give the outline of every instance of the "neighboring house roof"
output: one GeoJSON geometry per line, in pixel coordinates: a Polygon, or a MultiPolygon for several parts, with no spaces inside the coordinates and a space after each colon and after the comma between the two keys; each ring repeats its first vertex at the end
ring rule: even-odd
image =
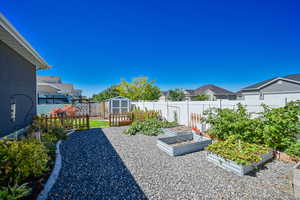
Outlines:
{"type": "Polygon", "coordinates": [[[37,76],[37,80],[38,82],[51,83],[62,83],[61,80],[62,79],[58,76],[37,76]]]}
{"type": "Polygon", "coordinates": [[[273,78],[260,82],[257,83],[249,86],[242,89],[241,89],[240,93],[241,91],[254,90],[258,90],[270,84],[279,80],[284,80],[292,82],[295,82],[300,84],[300,74],[291,74],[293,75],[289,75],[282,77],[277,77],[273,78]]]}
{"type": "Polygon", "coordinates": [[[61,89],[52,84],[46,83],[38,83],[38,87],[41,86],[51,87],[52,88],[58,91],[62,90],[61,89]]]}
{"type": "Polygon", "coordinates": [[[4,16],[1,12],[0,14],[0,40],[2,41],[11,48],[31,63],[36,66],[36,69],[45,69],[50,68],[50,67],[46,62],[32,47],[25,39],[13,26],[4,16]]]}
{"type": "Polygon", "coordinates": [[[73,84],[59,83],[55,83],[51,84],[54,85],[58,88],[64,93],[71,93],[74,89],[73,84]]]}
{"type": "Polygon", "coordinates": [[[169,95],[169,91],[161,91],[161,94],[164,96],[168,96],[169,95]]]}
{"type": "MultiPolygon", "coordinates": [[[[59,93],[77,96],[79,95],[81,96],[82,91],[78,89],[74,89],[74,85],[73,84],[63,83],[62,82],[60,77],[58,76],[37,76],[37,85],[40,86],[46,85],[51,86],[59,90],[59,93]]],[[[38,92],[45,92],[43,89],[43,88],[38,87],[38,92]]]]}
{"type": "Polygon", "coordinates": [[[185,94],[188,95],[189,95],[193,96],[194,94],[194,90],[191,90],[187,89],[186,91],[185,89],[185,94]]]}
{"type": "Polygon", "coordinates": [[[234,95],[236,94],[232,92],[223,88],[210,84],[206,85],[205,85],[194,90],[194,95],[198,95],[203,93],[208,90],[214,91],[213,92],[217,95],[234,95]]]}
{"type": "Polygon", "coordinates": [[[289,79],[300,82],[300,74],[293,74],[285,76],[284,77],[285,79],[289,79]]]}

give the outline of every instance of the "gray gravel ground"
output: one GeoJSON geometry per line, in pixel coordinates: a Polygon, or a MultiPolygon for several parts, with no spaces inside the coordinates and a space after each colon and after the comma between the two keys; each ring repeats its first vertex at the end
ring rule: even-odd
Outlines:
{"type": "Polygon", "coordinates": [[[48,199],[142,199],[208,199],[295,199],[287,193],[290,189],[286,175],[292,164],[287,164],[276,161],[271,162],[253,176],[248,176],[240,177],[224,170],[207,161],[205,151],[198,152],[178,157],[171,157],[159,150],[156,146],[156,137],[146,136],[142,135],[130,136],[121,133],[125,127],[115,127],[113,128],[104,128],[103,132],[99,129],[77,132],[64,142],[61,149],[63,158],[63,163],[62,170],[58,179],[51,191],[48,199]]]}

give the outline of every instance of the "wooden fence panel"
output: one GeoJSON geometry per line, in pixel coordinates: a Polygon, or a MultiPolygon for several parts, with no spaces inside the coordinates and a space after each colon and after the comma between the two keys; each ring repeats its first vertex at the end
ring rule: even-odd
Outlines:
{"type": "Polygon", "coordinates": [[[39,124],[40,128],[45,130],[46,131],[50,128],[63,128],[67,130],[74,129],[88,129],[90,128],[89,123],[89,117],[88,115],[82,116],[51,116],[43,115],[37,119],[39,124]]]}
{"type": "Polygon", "coordinates": [[[124,126],[129,125],[131,124],[133,120],[132,113],[124,113],[120,114],[109,114],[109,126],[124,126]]]}
{"type": "Polygon", "coordinates": [[[190,120],[190,122],[189,127],[193,128],[197,128],[197,124],[200,123],[201,123],[201,114],[193,113],[191,113],[190,120]]]}

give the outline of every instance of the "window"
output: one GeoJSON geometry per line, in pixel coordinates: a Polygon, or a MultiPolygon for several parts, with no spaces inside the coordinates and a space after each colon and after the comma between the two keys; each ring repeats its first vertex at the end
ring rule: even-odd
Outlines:
{"type": "Polygon", "coordinates": [[[118,100],[114,100],[112,101],[113,107],[120,107],[120,101],[118,100]]]}
{"type": "Polygon", "coordinates": [[[128,101],[126,100],[122,100],[121,103],[121,107],[123,107],[127,108],[128,105],[128,101]]]}
{"type": "Polygon", "coordinates": [[[262,93],[260,93],[259,99],[262,100],[264,100],[264,94],[262,93]]]}
{"type": "Polygon", "coordinates": [[[130,100],[126,98],[120,97],[116,97],[112,99],[110,99],[110,112],[113,113],[126,113],[130,111],[130,100]]]}
{"type": "Polygon", "coordinates": [[[12,99],[10,103],[10,107],[11,121],[14,122],[16,121],[16,103],[15,99],[12,99]]]}

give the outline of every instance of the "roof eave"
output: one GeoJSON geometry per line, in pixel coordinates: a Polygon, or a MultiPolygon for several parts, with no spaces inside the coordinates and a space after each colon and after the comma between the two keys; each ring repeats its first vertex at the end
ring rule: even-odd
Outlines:
{"type": "Polygon", "coordinates": [[[265,87],[270,84],[279,80],[283,80],[296,83],[300,84],[300,82],[298,81],[296,81],[294,80],[281,77],[277,77],[279,78],[276,78],[272,80],[269,80],[271,81],[265,83],[258,87],[254,88],[247,88],[241,89],[241,92],[246,91],[259,90],[263,88],[264,87],[265,87]]]}
{"type": "Polygon", "coordinates": [[[1,12],[0,15],[0,25],[15,41],[18,45],[23,48],[31,55],[33,59],[31,59],[23,55],[17,50],[12,46],[8,43],[12,41],[2,41],[6,43],[17,52],[34,65],[36,66],[36,70],[52,68],[48,64],[36,51],[26,40],[14,27],[4,16],[1,12]]]}

